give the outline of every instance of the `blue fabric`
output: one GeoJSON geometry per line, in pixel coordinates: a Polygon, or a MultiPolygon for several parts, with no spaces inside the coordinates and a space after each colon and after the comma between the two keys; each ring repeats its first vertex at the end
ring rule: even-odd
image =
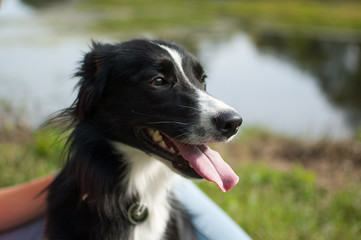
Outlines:
{"type": "Polygon", "coordinates": [[[244,230],[239,227],[228,215],[209,198],[198,188],[191,182],[187,180],[184,180],[177,184],[175,189],[175,193],[178,200],[183,203],[192,216],[192,220],[195,226],[199,240],[249,240],[251,239],[244,230]]]}
{"type": "MultiPolygon", "coordinates": [[[[187,180],[182,180],[176,185],[175,192],[176,196],[184,205],[194,218],[192,220],[195,226],[197,234],[199,240],[249,240],[251,239],[233,220],[200,190],[191,182],[187,180]]],[[[0,233],[0,240],[38,240],[42,239],[42,234],[45,224],[45,219],[38,219],[34,221],[18,228],[4,233],[0,233]]]]}
{"type": "Polygon", "coordinates": [[[0,240],[40,240],[42,239],[42,235],[45,225],[45,220],[44,218],[40,218],[18,228],[9,231],[4,233],[0,233],[0,240]]]}

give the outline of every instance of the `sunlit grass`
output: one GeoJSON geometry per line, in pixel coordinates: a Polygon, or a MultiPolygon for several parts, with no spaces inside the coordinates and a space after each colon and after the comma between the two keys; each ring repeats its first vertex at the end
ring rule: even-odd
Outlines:
{"type": "Polygon", "coordinates": [[[188,1],[173,0],[171,1],[159,0],[151,1],[137,0],[133,1],[127,0],[122,1],[108,0],[92,0],[88,1],[81,1],[77,6],[96,17],[90,24],[94,28],[109,31],[124,29],[125,30],[144,30],[169,28],[177,26],[189,27],[196,26],[209,26],[217,21],[227,19],[237,20],[247,28],[251,28],[255,26],[278,28],[282,28],[286,27],[294,29],[324,28],[347,29],[361,30],[361,3],[357,1],[324,1],[302,0],[256,0],[234,1],[217,1],[213,0],[207,1],[202,0],[188,1]]]}
{"type": "Polygon", "coordinates": [[[356,239],[361,233],[361,190],[355,186],[349,185],[335,193],[318,187],[315,183],[315,173],[306,170],[298,166],[287,172],[275,170],[268,166],[260,164],[248,164],[236,170],[240,178],[240,182],[234,189],[225,194],[219,191],[215,185],[206,181],[198,185],[208,194],[255,239],[282,239],[286,240],[293,239],[356,239]]]}
{"type": "MultiPolygon", "coordinates": [[[[299,164],[294,164],[290,170],[281,170],[273,167],[272,162],[264,162],[253,159],[240,146],[257,149],[257,145],[278,140],[282,143],[298,144],[298,143],[257,128],[246,128],[238,140],[232,143],[223,155],[227,161],[231,162],[240,179],[238,185],[228,193],[222,193],[214,183],[204,181],[199,184],[200,188],[210,196],[217,203],[241,226],[255,239],[342,239],[357,239],[361,234],[361,182],[348,181],[338,189],[330,189],[321,187],[317,184],[318,176],[316,172],[306,169],[299,164]],[[236,160],[242,158],[242,163],[236,160]]],[[[0,141],[0,187],[8,186],[26,181],[55,172],[59,169],[59,161],[64,141],[59,136],[59,131],[53,128],[47,128],[32,134],[25,143],[22,139],[12,139],[8,141],[0,141]]]]}
{"type": "Polygon", "coordinates": [[[29,140],[24,142],[22,139],[11,140],[11,141],[0,142],[0,187],[9,186],[20,183],[55,172],[60,168],[60,158],[64,144],[64,140],[59,137],[59,132],[50,128],[45,130],[41,130],[32,135],[29,140]]]}
{"type": "Polygon", "coordinates": [[[253,23],[262,22],[272,24],[277,24],[290,25],[295,27],[299,26],[314,27],[321,27],[340,28],[361,29],[361,15],[359,14],[361,7],[361,3],[354,1],[323,1],[297,0],[291,1],[289,0],[273,1],[258,0],[260,1],[233,1],[230,3],[225,5],[223,11],[230,15],[246,19],[253,23]]]}

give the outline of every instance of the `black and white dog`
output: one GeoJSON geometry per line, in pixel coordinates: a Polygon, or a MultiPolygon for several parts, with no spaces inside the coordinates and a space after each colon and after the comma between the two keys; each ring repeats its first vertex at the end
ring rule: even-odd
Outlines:
{"type": "Polygon", "coordinates": [[[206,93],[205,74],[203,69],[196,59],[182,48],[169,42],[148,40],[134,40],[117,44],[106,44],[94,43],[90,52],[85,55],[82,65],[76,76],[80,77],[78,96],[73,105],[60,115],[70,117],[72,122],[72,132],[69,137],[67,163],[49,188],[47,219],[45,239],[100,239],[105,240],[117,239],[151,240],[166,239],[196,239],[188,213],[172,195],[172,185],[178,175],[199,179],[204,178],[217,184],[222,191],[227,191],[237,184],[239,178],[222,159],[219,154],[208,147],[207,143],[225,142],[234,136],[241,124],[242,120],[235,110],[206,93]]]}

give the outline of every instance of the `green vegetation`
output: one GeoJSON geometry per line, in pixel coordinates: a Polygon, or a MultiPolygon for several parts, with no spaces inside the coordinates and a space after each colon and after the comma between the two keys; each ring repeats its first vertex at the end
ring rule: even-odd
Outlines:
{"type": "MultiPolygon", "coordinates": [[[[361,142],[352,139],[346,144],[342,143],[323,141],[306,144],[298,140],[280,136],[258,128],[245,128],[239,139],[229,144],[216,146],[228,162],[230,162],[240,178],[240,182],[234,189],[227,193],[222,193],[214,183],[204,181],[197,184],[228,213],[255,239],[357,239],[361,232],[361,206],[360,157],[356,154],[361,152],[361,142]],[[324,179],[324,172],[316,167],[322,162],[327,165],[326,170],[328,174],[344,173],[335,179],[324,179]],[[345,172],[343,165],[346,158],[353,161],[353,165],[345,172]],[[330,156],[337,158],[338,162],[330,156]]],[[[8,186],[48,174],[57,171],[64,141],[55,128],[47,128],[34,133],[24,130],[5,132],[0,139],[0,187],[8,186]]]]}
{"type": "Polygon", "coordinates": [[[145,30],[166,29],[177,27],[200,27],[211,26],[215,23],[220,21],[229,20],[233,22],[239,23],[248,28],[269,28],[276,29],[309,30],[318,31],[322,28],[331,29],[340,29],[361,30],[361,3],[357,1],[324,1],[302,0],[279,0],[275,1],[263,0],[227,1],[204,0],[188,1],[173,0],[169,1],[161,0],[150,1],[138,0],[133,1],[127,0],[120,1],[110,0],[91,0],[89,1],[82,1],[77,4],[78,8],[96,17],[90,22],[90,26],[102,31],[127,30],[145,30]]]}
{"type": "Polygon", "coordinates": [[[50,128],[37,131],[35,134],[23,129],[11,132],[4,130],[0,131],[3,139],[0,138],[0,187],[13,185],[55,172],[60,168],[60,158],[64,144],[64,140],[61,140],[59,136],[59,132],[50,128]]]}
{"type": "Polygon", "coordinates": [[[335,193],[321,188],[316,185],[314,172],[306,170],[300,166],[296,166],[291,170],[286,172],[274,169],[263,164],[248,164],[236,170],[241,179],[236,188],[225,194],[220,192],[214,184],[205,181],[198,185],[209,195],[255,239],[282,239],[286,240],[293,239],[356,239],[361,233],[361,195],[360,184],[356,187],[347,186],[335,193]]]}
{"type": "Polygon", "coordinates": [[[292,1],[288,0],[274,1],[261,0],[259,1],[236,1],[225,7],[224,12],[232,16],[240,17],[242,19],[248,20],[251,22],[275,25],[279,24],[300,27],[323,27],[340,28],[361,29],[361,17],[359,13],[361,6],[359,2],[353,1],[323,1],[301,0],[292,1]]]}

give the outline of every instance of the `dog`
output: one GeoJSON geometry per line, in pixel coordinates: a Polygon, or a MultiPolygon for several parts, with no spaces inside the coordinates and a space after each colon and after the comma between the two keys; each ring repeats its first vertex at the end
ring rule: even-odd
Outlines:
{"type": "Polygon", "coordinates": [[[73,104],[59,115],[59,119],[68,119],[71,123],[71,130],[67,144],[66,163],[48,190],[46,225],[44,235],[44,239],[98,239],[107,240],[118,239],[150,240],[165,239],[196,239],[190,215],[172,193],[172,186],[179,175],[190,179],[205,179],[215,182],[222,191],[228,191],[238,183],[238,177],[222,159],[218,153],[207,146],[207,143],[226,142],[236,134],[242,122],[240,115],[232,108],[206,93],[205,72],[195,57],[176,44],[164,41],[138,39],[114,44],[93,42],[90,52],[86,53],[80,67],[75,76],[79,78],[77,97],[73,104]]]}

